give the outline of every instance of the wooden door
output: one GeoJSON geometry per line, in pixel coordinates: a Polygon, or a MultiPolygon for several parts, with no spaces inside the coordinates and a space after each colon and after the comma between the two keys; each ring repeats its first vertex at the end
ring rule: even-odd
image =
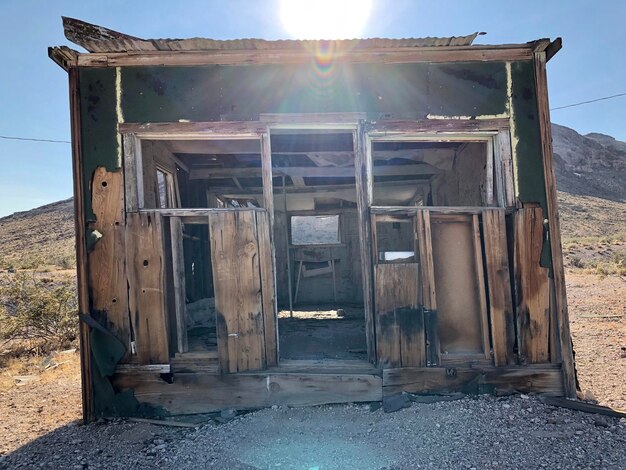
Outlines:
{"type": "Polygon", "coordinates": [[[277,363],[274,291],[268,216],[267,211],[251,210],[231,210],[212,214],[209,218],[209,231],[214,282],[217,331],[218,354],[221,371],[225,373],[231,373],[258,370],[277,363]]]}

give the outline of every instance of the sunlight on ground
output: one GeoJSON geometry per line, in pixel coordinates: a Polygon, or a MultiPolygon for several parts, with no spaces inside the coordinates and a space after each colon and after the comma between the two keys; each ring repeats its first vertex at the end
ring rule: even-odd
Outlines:
{"type": "Polygon", "coordinates": [[[302,433],[298,436],[291,436],[286,439],[277,439],[269,437],[255,445],[240,448],[237,456],[242,462],[257,468],[274,468],[277,462],[281,462],[281,467],[286,468],[318,469],[329,468],[336,468],[339,463],[343,464],[347,468],[356,468],[360,470],[379,469],[385,466],[390,459],[378,449],[373,449],[360,443],[337,439],[336,436],[320,436],[302,433]]]}

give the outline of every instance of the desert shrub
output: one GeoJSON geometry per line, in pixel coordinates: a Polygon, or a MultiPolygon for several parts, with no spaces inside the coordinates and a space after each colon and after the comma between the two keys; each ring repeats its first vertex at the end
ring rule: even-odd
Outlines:
{"type": "Polygon", "coordinates": [[[7,284],[0,288],[0,338],[8,342],[12,340],[24,340],[31,341],[39,347],[43,344],[47,350],[59,347],[67,347],[77,336],[77,300],[74,286],[68,282],[46,283],[38,280],[34,273],[18,272],[9,278],[7,284]]]}
{"type": "Polygon", "coordinates": [[[581,259],[580,257],[575,256],[573,257],[572,257],[570,261],[570,265],[573,267],[579,268],[583,268],[585,267],[584,263],[581,259]]]}

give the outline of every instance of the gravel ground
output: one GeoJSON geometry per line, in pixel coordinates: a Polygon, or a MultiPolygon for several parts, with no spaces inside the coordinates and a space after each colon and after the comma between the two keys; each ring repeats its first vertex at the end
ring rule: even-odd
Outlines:
{"type": "Polygon", "coordinates": [[[225,424],[208,423],[196,429],[175,428],[128,422],[121,420],[85,426],[73,425],[62,427],[24,446],[0,460],[1,468],[158,468],[180,470],[198,468],[235,469],[341,469],[486,468],[542,468],[559,469],[582,468],[626,468],[626,421],[547,406],[532,397],[519,396],[500,398],[481,396],[446,402],[419,404],[388,414],[381,409],[370,411],[369,405],[343,405],[302,408],[282,408],[267,409],[237,417],[225,424]]]}

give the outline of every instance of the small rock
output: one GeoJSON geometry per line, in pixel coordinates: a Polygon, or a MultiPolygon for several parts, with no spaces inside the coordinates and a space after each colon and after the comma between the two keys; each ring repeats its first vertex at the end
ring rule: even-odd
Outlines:
{"type": "Polygon", "coordinates": [[[387,413],[399,411],[400,409],[410,407],[411,405],[411,401],[407,393],[398,394],[383,398],[383,410],[387,413]]]}
{"type": "Polygon", "coordinates": [[[602,427],[607,428],[609,427],[609,424],[604,418],[600,417],[596,417],[594,421],[594,425],[598,427],[602,427]]]}
{"type": "Polygon", "coordinates": [[[220,412],[220,417],[227,420],[235,418],[237,415],[237,410],[233,409],[225,409],[220,412]]]}

